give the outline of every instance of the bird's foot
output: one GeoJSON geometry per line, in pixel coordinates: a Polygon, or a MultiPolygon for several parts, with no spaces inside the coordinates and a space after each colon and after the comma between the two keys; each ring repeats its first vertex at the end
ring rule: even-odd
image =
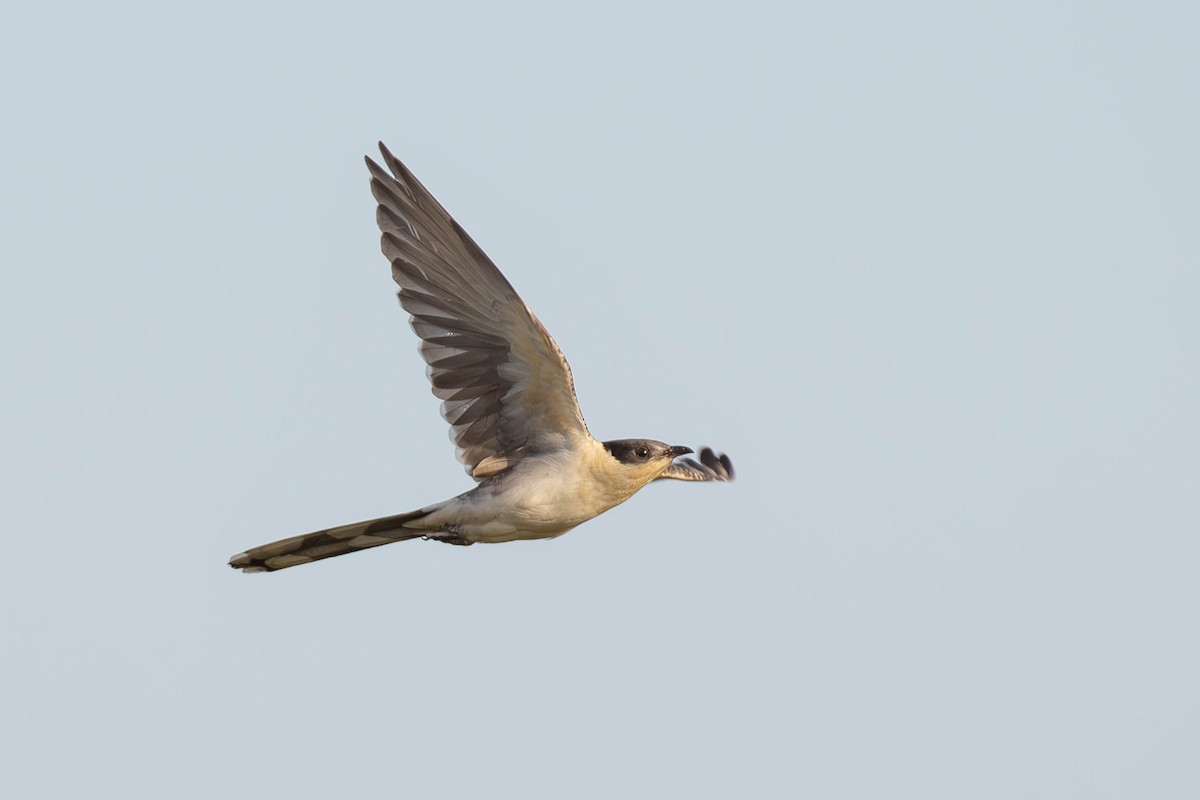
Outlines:
{"type": "Polygon", "coordinates": [[[422,538],[431,539],[445,543],[461,546],[468,546],[475,543],[464,537],[462,527],[455,524],[446,523],[442,525],[440,532],[436,533],[432,533],[422,538]]]}

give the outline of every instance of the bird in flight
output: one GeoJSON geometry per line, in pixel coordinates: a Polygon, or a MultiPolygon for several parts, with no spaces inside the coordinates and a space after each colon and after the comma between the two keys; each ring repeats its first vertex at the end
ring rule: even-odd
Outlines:
{"type": "Polygon", "coordinates": [[[399,541],[420,537],[458,545],[556,537],[621,503],[654,480],[731,481],[735,475],[729,458],[702,447],[698,461],[683,457],[694,450],[649,439],[596,440],[589,432],[576,399],[570,367],[553,339],[494,264],[410,171],[380,143],[383,160],[391,173],[366,157],[382,238],[381,249],[390,262],[401,305],[410,315],[434,394],[442,400],[441,415],[451,425],[457,456],[479,485],[457,497],[410,512],[326,529],[255,547],[231,557],[229,565],[247,572],[273,571],[399,541]]]}

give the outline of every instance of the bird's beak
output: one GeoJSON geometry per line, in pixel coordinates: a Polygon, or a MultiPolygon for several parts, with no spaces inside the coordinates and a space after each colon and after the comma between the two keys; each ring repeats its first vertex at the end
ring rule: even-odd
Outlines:
{"type": "Polygon", "coordinates": [[[694,453],[694,450],[685,446],[673,446],[669,448],[669,450],[672,459],[685,455],[694,453]]]}

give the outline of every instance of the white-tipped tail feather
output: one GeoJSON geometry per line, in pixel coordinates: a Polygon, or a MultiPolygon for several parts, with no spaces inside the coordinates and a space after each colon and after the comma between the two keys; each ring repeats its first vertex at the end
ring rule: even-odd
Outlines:
{"type": "Polygon", "coordinates": [[[419,522],[431,509],[422,510],[345,525],[292,537],[255,547],[231,557],[229,565],[248,573],[273,571],[395,542],[428,535],[430,531],[419,526],[419,522]]]}

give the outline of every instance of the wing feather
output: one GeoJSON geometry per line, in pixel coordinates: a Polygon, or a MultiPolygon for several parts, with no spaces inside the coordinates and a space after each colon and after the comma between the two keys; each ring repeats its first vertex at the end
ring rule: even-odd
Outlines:
{"type": "Polygon", "coordinates": [[[726,454],[716,454],[711,448],[703,447],[699,454],[700,462],[687,458],[674,462],[660,475],[660,479],[673,479],[691,481],[717,481],[728,482],[734,480],[734,471],[731,461],[726,454]]]}
{"type": "Polygon", "coordinates": [[[378,203],[376,218],[381,232],[381,249],[391,264],[401,304],[410,315],[410,325],[422,341],[420,347],[433,393],[442,400],[442,416],[449,422],[458,457],[477,481],[501,472],[523,453],[561,447],[565,437],[589,437],[575,394],[570,368],[555,342],[492,262],[409,170],[380,143],[380,150],[388,171],[367,157],[372,192],[378,203]]]}

